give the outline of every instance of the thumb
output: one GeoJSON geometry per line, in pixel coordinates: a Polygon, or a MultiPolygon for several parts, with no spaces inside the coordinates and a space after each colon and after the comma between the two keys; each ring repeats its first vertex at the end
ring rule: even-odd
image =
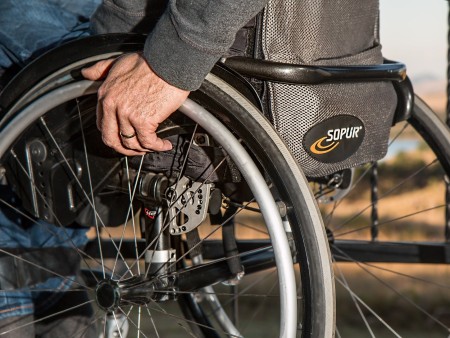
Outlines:
{"type": "Polygon", "coordinates": [[[106,59],[108,60],[103,60],[98,62],[91,66],[86,68],[83,68],[81,71],[82,74],[86,79],[94,81],[99,80],[106,77],[115,60],[116,59],[106,59]]]}

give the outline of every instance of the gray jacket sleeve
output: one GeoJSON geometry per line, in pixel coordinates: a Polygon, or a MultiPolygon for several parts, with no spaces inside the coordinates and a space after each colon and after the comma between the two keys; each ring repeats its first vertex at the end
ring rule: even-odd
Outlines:
{"type": "Polygon", "coordinates": [[[201,83],[214,64],[231,46],[238,30],[243,26],[262,9],[268,0],[169,0],[165,8],[151,8],[149,3],[156,0],[145,1],[133,0],[134,11],[127,0],[104,0],[103,4],[93,17],[93,24],[94,32],[99,33],[123,31],[133,31],[141,18],[161,14],[158,21],[147,25],[151,30],[144,47],[144,55],[152,68],[159,76],[169,83],[181,89],[190,90],[198,89],[201,83]],[[126,4],[133,15],[127,15],[125,5],[126,4]]]}
{"type": "Polygon", "coordinates": [[[214,64],[231,46],[238,30],[243,26],[263,8],[267,0],[247,0],[243,1],[235,0],[170,0],[168,7],[154,29],[150,34],[145,45],[144,54],[149,63],[156,73],[168,82],[182,89],[193,90],[197,89],[214,64]]]}

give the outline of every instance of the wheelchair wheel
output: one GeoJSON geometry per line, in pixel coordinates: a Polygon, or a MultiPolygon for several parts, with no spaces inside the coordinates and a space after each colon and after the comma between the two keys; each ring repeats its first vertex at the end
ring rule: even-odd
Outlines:
{"type": "MultiPolygon", "coordinates": [[[[51,277],[67,281],[72,292],[85,290],[91,299],[34,320],[25,325],[35,325],[89,303],[94,309],[90,323],[70,335],[84,337],[89,327],[96,326],[101,337],[126,336],[229,336],[332,337],[334,328],[334,293],[327,241],[320,215],[306,180],[277,134],[246,96],[221,78],[222,70],[209,75],[202,86],[159,130],[160,135],[171,140],[175,148],[168,153],[153,153],[137,158],[123,158],[104,147],[95,126],[96,84],[81,80],[76,76],[82,66],[111,53],[92,55],[86,55],[59,67],[22,91],[8,92],[0,99],[8,108],[0,124],[0,153],[4,175],[18,202],[14,203],[1,199],[4,209],[25,220],[31,228],[38,225],[49,234],[58,236],[70,260],[81,263],[81,274],[75,263],[73,269],[52,266],[51,262],[25,257],[13,250],[0,248],[1,254],[20,262],[25,278],[18,280],[2,280],[5,299],[25,288],[36,294],[61,292],[42,286],[51,277]],[[74,242],[70,235],[73,229],[89,229],[86,247],[74,242]]],[[[23,328],[9,325],[0,329],[1,333],[7,334],[23,328]]],[[[131,48],[140,48],[141,41],[131,48]]]]}
{"type": "Polygon", "coordinates": [[[406,337],[419,336],[436,337],[448,335],[450,320],[448,309],[449,239],[449,222],[448,181],[450,165],[450,130],[420,98],[416,98],[411,117],[407,121],[393,127],[387,156],[379,162],[336,174],[336,179],[342,179],[347,176],[345,185],[340,190],[322,183],[314,183],[314,189],[330,239],[335,268],[337,300],[337,336],[345,337],[351,335],[361,336],[368,335],[377,337],[390,335],[406,337]]]}

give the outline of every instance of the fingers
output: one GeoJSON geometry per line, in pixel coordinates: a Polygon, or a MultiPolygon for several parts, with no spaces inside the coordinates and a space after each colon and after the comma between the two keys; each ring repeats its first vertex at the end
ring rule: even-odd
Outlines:
{"type": "MultiPolygon", "coordinates": [[[[117,122],[116,106],[103,99],[99,99],[97,107],[97,127],[102,133],[102,139],[105,144],[116,151],[127,156],[132,156],[143,155],[146,151],[139,146],[133,146],[130,138],[127,142],[123,142],[125,139],[120,137],[120,132],[118,121],[117,122]]],[[[135,132],[121,132],[125,135],[131,135],[135,132]]]]}
{"type": "Polygon", "coordinates": [[[170,141],[159,138],[156,133],[156,127],[149,125],[143,125],[136,129],[137,138],[141,146],[148,151],[150,150],[155,151],[168,151],[172,149],[172,145],[170,141]]]}
{"type": "Polygon", "coordinates": [[[121,138],[121,143],[126,149],[142,153],[153,151],[168,151],[172,149],[172,144],[167,140],[160,139],[155,132],[149,133],[147,130],[144,134],[136,132],[134,137],[130,138],[125,137],[122,135],[128,135],[122,132],[121,138]]]}
{"type": "Polygon", "coordinates": [[[115,60],[116,59],[106,59],[108,60],[103,60],[96,63],[90,67],[84,68],[81,71],[82,74],[86,79],[94,81],[102,79],[106,77],[115,60]]]}
{"type": "Polygon", "coordinates": [[[119,122],[119,133],[122,145],[126,148],[141,152],[156,151],[167,151],[172,149],[172,145],[169,141],[160,139],[156,133],[157,126],[152,123],[146,123],[143,121],[131,121],[122,117],[127,115],[122,115],[118,114],[119,122]]]}
{"type": "Polygon", "coordinates": [[[130,114],[123,114],[124,108],[120,109],[122,114],[119,113],[119,109],[114,102],[107,97],[100,97],[97,104],[97,127],[102,133],[103,142],[108,146],[118,152],[128,156],[133,156],[142,155],[150,151],[167,151],[172,149],[172,145],[169,141],[160,139],[156,133],[156,126],[152,124],[139,121],[132,123],[126,117],[130,114]]]}
{"type": "Polygon", "coordinates": [[[119,132],[119,136],[121,140],[121,143],[125,148],[141,152],[148,152],[149,150],[142,146],[140,142],[139,137],[133,125],[128,118],[128,114],[117,114],[119,132]]]}
{"type": "Polygon", "coordinates": [[[159,138],[156,132],[158,124],[151,123],[148,121],[138,121],[134,122],[120,120],[118,124],[119,126],[119,134],[122,146],[130,150],[138,152],[161,151],[170,151],[173,147],[170,141],[159,138]]]}
{"type": "Polygon", "coordinates": [[[115,59],[101,61],[90,67],[82,70],[82,75],[91,80],[99,80],[106,76],[105,80],[98,90],[97,127],[101,132],[104,143],[118,152],[129,156],[140,155],[150,151],[167,151],[173,148],[171,143],[158,137],[156,131],[158,125],[173,113],[184,101],[190,92],[175,88],[157,76],[148,65],[146,60],[138,53],[131,53],[115,59]]]}

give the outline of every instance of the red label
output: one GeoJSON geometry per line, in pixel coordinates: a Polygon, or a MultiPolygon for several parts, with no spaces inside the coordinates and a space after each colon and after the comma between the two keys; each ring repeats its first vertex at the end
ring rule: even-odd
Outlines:
{"type": "Polygon", "coordinates": [[[156,211],[150,210],[147,208],[145,208],[144,211],[146,216],[151,219],[154,219],[156,215],[156,211]]]}

